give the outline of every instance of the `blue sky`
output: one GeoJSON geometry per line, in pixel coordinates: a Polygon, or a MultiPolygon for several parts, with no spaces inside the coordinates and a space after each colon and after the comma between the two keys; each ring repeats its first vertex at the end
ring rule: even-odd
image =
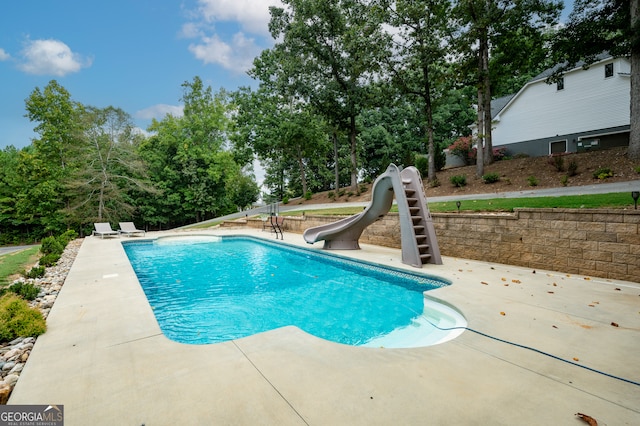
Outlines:
{"type": "Polygon", "coordinates": [[[182,83],[199,76],[216,91],[222,87],[231,90],[253,83],[245,72],[262,49],[272,46],[273,42],[268,32],[269,5],[280,5],[278,0],[117,0],[98,1],[77,0],[24,0],[20,1],[1,1],[0,6],[0,148],[10,145],[21,147],[30,144],[34,125],[25,116],[25,101],[36,87],[44,88],[53,78],[70,92],[72,99],[96,107],[118,106],[131,115],[138,126],[145,129],[153,117],[160,119],[168,112],[178,113],[181,109],[182,83]]]}
{"type": "MultiPolygon", "coordinates": [[[[13,0],[0,2],[0,149],[11,144],[19,148],[30,144],[35,124],[25,117],[25,101],[36,87],[44,88],[53,78],[69,91],[73,100],[96,107],[117,106],[129,113],[140,128],[146,128],[153,117],[160,119],[168,112],[179,114],[181,110],[181,84],[198,76],[216,91],[221,88],[232,90],[244,85],[252,85],[253,81],[246,75],[254,57],[263,49],[272,46],[273,42],[268,32],[269,6],[280,5],[279,0],[13,0]]],[[[564,2],[569,11],[573,2],[569,0],[564,2]]]]}

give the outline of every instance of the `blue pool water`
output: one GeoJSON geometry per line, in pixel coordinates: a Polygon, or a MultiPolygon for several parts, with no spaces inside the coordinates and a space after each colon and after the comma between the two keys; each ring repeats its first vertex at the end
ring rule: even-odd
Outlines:
{"type": "MultiPolygon", "coordinates": [[[[399,336],[403,341],[420,327],[425,334],[425,305],[424,291],[450,284],[445,281],[316,253],[307,250],[245,237],[179,237],[147,241],[122,243],[163,332],[168,338],[181,343],[203,344],[227,341],[290,325],[294,325],[320,338],[351,345],[385,345],[384,336],[399,336]]],[[[440,318],[431,318],[427,323],[438,322],[440,318]]],[[[455,318],[444,325],[456,325],[455,318]]]]}

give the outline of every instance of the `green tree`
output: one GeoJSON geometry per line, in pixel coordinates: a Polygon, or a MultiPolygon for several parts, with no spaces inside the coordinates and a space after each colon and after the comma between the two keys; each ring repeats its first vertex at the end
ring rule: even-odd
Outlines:
{"type": "Polygon", "coordinates": [[[447,68],[439,67],[439,63],[445,62],[447,53],[445,41],[449,32],[449,18],[451,10],[450,0],[430,0],[421,2],[398,0],[392,2],[383,0],[381,4],[387,16],[387,22],[397,30],[392,39],[396,42],[387,50],[386,68],[393,77],[393,81],[404,94],[416,97],[421,104],[423,129],[422,133],[426,136],[426,145],[428,152],[428,180],[433,182],[436,178],[434,125],[433,118],[434,79],[444,80],[441,71],[447,68]]]}
{"type": "Polygon", "coordinates": [[[566,24],[557,34],[553,42],[552,47],[556,61],[563,65],[557,69],[549,81],[554,81],[566,71],[576,66],[580,61],[584,61],[585,67],[594,62],[601,53],[608,52],[615,57],[626,56],[630,58],[631,68],[630,96],[631,100],[630,111],[630,140],[628,150],[628,156],[633,159],[640,160],[640,0],[603,0],[595,2],[587,0],[576,0],[572,11],[566,24]]]}
{"type": "Polygon", "coordinates": [[[530,34],[544,31],[557,22],[562,6],[562,2],[551,0],[458,0],[454,10],[454,14],[461,32],[455,41],[463,61],[470,70],[475,68],[474,77],[477,90],[477,123],[478,127],[477,144],[477,168],[476,172],[479,177],[484,174],[484,165],[492,162],[491,121],[491,95],[490,53],[494,50],[511,52],[526,48],[526,43],[532,37],[517,37],[518,33],[530,34]]]}
{"type": "Polygon", "coordinates": [[[239,165],[235,162],[233,152],[226,149],[227,136],[229,129],[229,114],[232,110],[227,93],[223,89],[214,95],[210,86],[205,87],[200,77],[194,77],[193,82],[186,82],[182,85],[183,91],[184,113],[183,117],[166,116],[160,121],[154,120],[148,130],[155,134],[140,144],[140,154],[148,166],[150,180],[164,193],[163,197],[150,197],[140,203],[140,209],[145,221],[160,225],[180,225],[194,221],[198,222],[222,214],[233,212],[236,208],[227,190],[231,184],[241,173],[239,165]]]}
{"type": "Polygon", "coordinates": [[[371,101],[370,83],[375,79],[378,48],[385,39],[375,15],[370,13],[370,6],[367,2],[356,0],[284,0],[285,8],[270,7],[271,19],[269,27],[272,35],[278,41],[274,47],[279,53],[278,58],[286,58],[287,69],[298,69],[298,78],[293,83],[301,97],[308,100],[317,111],[324,116],[328,123],[346,131],[349,139],[351,186],[357,191],[357,173],[358,169],[356,117],[371,101]]]}
{"type": "Polygon", "coordinates": [[[33,130],[40,136],[33,140],[33,145],[38,152],[43,161],[56,166],[63,170],[72,163],[75,155],[75,148],[79,143],[80,118],[83,108],[81,104],[72,100],[70,93],[55,80],[51,80],[43,90],[36,88],[25,101],[27,112],[26,116],[33,122],[38,123],[33,130]]]}
{"type": "MultiPolygon", "coordinates": [[[[309,190],[308,181],[309,168],[313,163],[313,159],[325,155],[328,148],[327,140],[322,120],[310,111],[309,106],[284,93],[273,93],[274,86],[262,83],[257,91],[253,92],[247,89],[238,92],[237,97],[238,112],[236,118],[238,131],[234,137],[236,145],[248,146],[262,162],[286,164],[293,166],[294,171],[287,168],[275,168],[276,172],[275,180],[283,179],[276,187],[284,189],[285,184],[284,179],[290,172],[298,175],[296,180],[301,186],[300,191],[304,194],[309,190]]],[[[278,194],[282,198],[283,192],[278,194]]]]}
{"type": "Polygon", "coordinates": [[[45,232],[55,233],[63,231],[71,225],[61,210],[68,206],[68,197],[64,190],[64,183],[77,165],[77,151],[81,141],[81,117],[84,109],[82,105],[72,100],[70,93],[53,79],[43,90],[36,88],[25,101],[27,116],[31,121],[37,123],[34,129],[38,136],[33,140],[32,149],[22,151],[20,164],[18,171],[25,185],[16,201],[16,212],[33,226],[42,226],[45,232]]]}

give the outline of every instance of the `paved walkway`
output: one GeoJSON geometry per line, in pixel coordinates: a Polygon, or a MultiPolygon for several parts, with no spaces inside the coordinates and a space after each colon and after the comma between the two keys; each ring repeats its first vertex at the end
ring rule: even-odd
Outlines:
{"type": "MultiPolygon", "coordinates": [[[[414,425],[433,424],[522,425],[581,424],[575,413],[584,413],[607,425],[640,424],[640,284],[576,276],[445,257],[443,266],[428,265],[422,271],[452,280],[453,285],[429,292],[430,297],[441,299],[461,310],[471,328],[485,334],[467,331],[453,341],[430,347],[408,349],[358,348],[323,341],[292,326],[225,343],[206,345],[184,345],[164,338],[124,252],[119,239],[86,238],[48,319],[48,332],[39,337],[10,400],[10,404],[64,404],[65,425],[210,425],[214,424],[281,425],[414,425]],[[530,350],[504,342],[508,341],[539,350],[530,350]],[[590,371],[580,366],[604,372],[617,378],[590,371]]],[[[339,254],[402,268],[399,250],[364,245],[362,250],[339,254]]],[[[285,243],[304,245],[301,235],[285,233],[285,243]]],[[[260,237],[273,238],[270,234],[241,230],[260,237]]]]}
{"type": "MultiPolygon", "coordinates": [[[[582,195],[589,194],[597,194],[638,191],[640,191],[640,179],[626,182],[603,183],[581,186],[572,186],[557,188],[535,189],[519,191],[501,192],[492,192],[481,194],[472,194],[466,195],[462,194],[449,196],[427,197],[428,202],[436,202],[474,200],[500,198],[521,198],[547,196],[582,195]]],[[[330,208],[335,208],[359,206],[367,206],[369,202],[332,203],[295,205],[296,199],[292,199],[288,205],[279,204],[279,208],[280,212],[330,208]]],[[[270,211],[268,206],[265,206],[241,212],[234,213],[205,221],[198,224],[201,225],[219,222],[223,220],[230,220],[253,215],[266,214],[270,211]]],[[[183,228],[188,228],[192,225],[188,225],[183,228]]]]}

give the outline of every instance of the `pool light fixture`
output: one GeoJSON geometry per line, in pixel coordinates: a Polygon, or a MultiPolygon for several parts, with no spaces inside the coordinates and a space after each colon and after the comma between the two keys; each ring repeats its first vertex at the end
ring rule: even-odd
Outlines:
{"type": "Polygon", "coordinates": [[[458,212],[459,213],[460,213],[460,209],[461,203],[460,201],[457,201],[456,204],[458,212]]]}
{"type": "Polygon", "coordinates": [[[637,203],[638,199],[640,196],[640,191],[633,191],[632,190],[631,195],[634,201],[634,209],[638,210],[637,209],[637,203]]]}

